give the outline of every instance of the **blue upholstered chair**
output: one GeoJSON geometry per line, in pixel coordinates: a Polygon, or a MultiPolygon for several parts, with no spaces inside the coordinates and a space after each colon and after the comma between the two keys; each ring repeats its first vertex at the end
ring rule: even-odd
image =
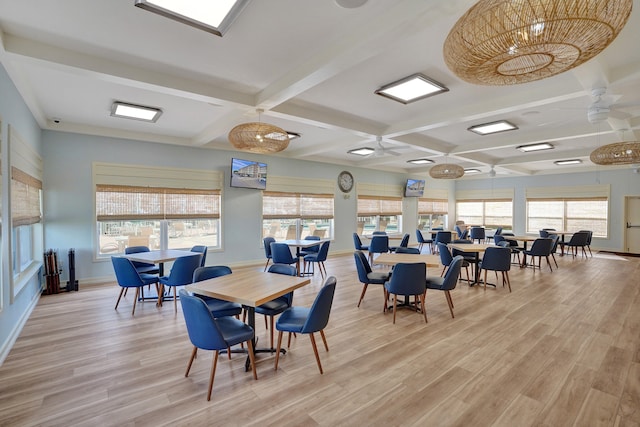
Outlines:
{"type": "Polygon", "coordinates": [[[298,261],[297,257],[293,256],[289,247],[287,244],[283,243],[272,242],[270,246],[271,250],[272,260],[274,264],[283,264],[290,265],[294,264],[298,265],[298,261]]]}
{"type": "Polygon", "coordinates": [[[485,252],[479,266],[481,270],[484,270],[484,288],[486,291],[487,279],[487,271],[491,270],[495,272],[497,281],[497,272],[500,271],[502,276],[502,280],[503,288],[505,283],[507,284],[510,292],[511,292],[510,282],[508,273],[511,266],[511,253],[510,248],[506,247],[497,246],[495,247],[488,247],[485,252]]]}
{"type": "MultiPolygon", "coordinates": [[[[270,348],[274,349],[274,317],[283,312],[292,305],[293,292],[289,292],[289,293],[267,302],[255,308],[255,313],[261,314],[265,316],[265,323],[268,316],[270,323],[270,348]]],[[[290,265],[274,263],[273,265],[269,267],[269,273],[282,274],[292,276],[297,276],[297,271],[295,267],[290,265]]]]}
{"type": "Polygon", "coordinates": [[[493,235],[495,246],[509,247],[512,257],[516,256],[518,260],[518,264],[520,264],[520,252],[524,249],[519,247],[517,241],[509,239],[508,241],[505,237],[510,235],[502,233],[498,234],[493,235]]]}
{"type": "MultiPolygon", "coordinates": [[[[242,312],[242,305],[232,302],[197,294],[197,296],[204,300],[215,319],[216,318],[228,316],[234,316],[238,317],[242,312]]],[[[220,265],[218,266],[213,266],[199,267],[194,271],[192,281],[193,283],[230,274],[232,274],[232,270],[227,266],[220,265]]]]}
{"type": "Polygon", "coordinates": [[[592,253],[590,248],[591,242],[592,244],[593,231],[589,230],[580,230],[579,232],[589,233],[588,234],[588,236],[586,246],[592,258],[592,253]]]}
{"type": "Polygon", "coordinates": [[[410,236],[408,233],[405,233],[399,245],[397,246],[393,246],[389,247],[389,249],[391,252],[395,252],[399,247],[404,247],[404,248],[408,247],[410,236]]]}
{"type": "Polygon", "coordinates": [[[212,388],[218,359],[219,351],[229,348],[240,343],[247,342],[249,355],[254,379],[258,380],[257,375],[252,340],[254,336],[254,329],[242,322],[232,317],[224,317],[215,319],[204,301],[198,297],[189,295],[186,290],[180,289],[180,298],[182,309],[189,337],[193,347],[190,359],[185,374],[187,378],[198,349],[214,351],[212,365],[209,379],[207,401],[211,399],[212,388]]]}
{"type": "Polygon", "coordinates": [[[419,254],[421,253],[419,249],[417,248],[409,247],[405,247],[399,246],[401,247],[397,247],[395,252],[397,253],[414,254],[419,254]]]}
{"type": "Polygon", "coordinates": [[[118,284],[121,288],[115,308],[117,310],[120,300],[126,290],[131,287],[136,289],[132,312],[132,316],[134,315],[137,302],[141,288],[146,285],[156,284],[157,289],[158,277],[159,276],[145,273],[138,273],[132,261],[123,257],[114,257],[111,258],[118,284]]]}
{"type": "Polygon", "coordinates": [[[424,244],[429,244],[430,250],[430,252],[433,252],[432,247],[433,243],[433,239],[425,239],[421,231],[422,230],[416,229],[416,236],[418,244],[418,248],[421,253],[423,248],[424,244]]]}
{"type": "Polygon", "coordinates": [[[444,277],[431,276],[427,276],[426,285],[427,289],[439,290],[444,292],[450,311],[452,318],[454,318],[453,308],[454,307],[450,291],[456,287],[464,260],[461,256],[457,256],[452,260],[444,277]]]}
{"type": "Polygon", "coordinates": [[[470,231],[470,237],[471,241],[475,242],[477,240],[479,244],[480,243],[484,242],[486,238],[485,228],[483,227],[472,227],[470,231]]]}
{"type": "MultiPolygon", "coordinates": [[[[362,251],[355,251],[354,254],[355,262],[358,274],[358,279],[363,285],[362,293],[358,302],[357,307],[359,307],[364,297],[369,284],[384,285],[389,278],[389,273],[377,272],[373,272],[366,257],[362,251]]],[[[384,299],[383,312],[386,311],[386,299],[384,299]]],[[[384,297],[384,288],[383,290],[383,299],[384,297]]]]}
{"type": "Polygon", "coordinates": [[[463,232],[459,225],[456,224],[454,227],[454,231],[456,232],[459,239],[464,238],[462,237],[463,233],[463,232]]]}
{"type": "Polygon", "coordinates": [[[574,257],[576,256],[579,248],[581,248],[583,257],[587,256],[585,248],[590,245],[591,241],[592,232],[587,230],[574,233],[569,241],[564,245],[571,249],[571,252],[574,257]]]}
{"type": "Polygon", "coordinates": [[[326,274],[326,268],[324,263],[327,259],[330,241],[324,241],[320,246],[318,253],[312,253],[308,254],[303,257],[303,271],[307,274],[307,264],[313,268],[314,263],[318,264],[322,279],[326,274]]]}
{"type": "Polygon", "coordinates": [[[387,235],[386,231],[373,231],[372,234],[373,236],[380,235],[387,235]]]}
{"type": "Polygon", "coordinates": [[[329,351],[325,335],[324,330],[328,323],[336,285],[336,278],[332,276],[327,278],[323,286],[317,295],[313,304],[310,308],[302,307],[291,307],[284,311],[276,323],[276,327],[279,332],[275,363],[275,369],[277,371],[282,340],[283,332],[309,334],[318,367],[322,375],[323,371],[318,352],[314,334],[315,332],[319,332],[322,338],[326,351],[329,351]]]}
{"type": "Polygon", "coordinates": [[[267,267],[268,267],[269,263],[272,259],[271,247],[271,243],[275,242],[275,238],[271,237],[265,237],[264,239],[263,237],[263,242],[266,260],[266,263],[263,271],[266,271],[267,267]]]}
{"type": "MultiPolygon", "coordinates": [[[[147,263],[136,261],[132,261],[135,268],[139,273],[154,274],[159,274],[159,267],[156,265],[151,263],[147,263]]],[[[146,246],[133,246],[125,248],[125,254],[141,253],[146,252],[150,252],[150,249],[146,246]]]]}
{"type": "Polygon", "coordinates": [[[434,245],[436,248],[436,250],[439,250],[439,243],[442,243],[446,245],[450,243],[451,243],[452,238],[451,233],[450,231],[437,231],[436,236],[434,241],[434,245]]]}
{"type": "MultiPolygon", "coordinates": [[[[310,254],[317,254],[320,249],[320,244],[312,246],[302,249],[299,253],[301,257],[303,257],[310,254]]],[[[314,241],[318,241],[322,239],[318,236],[314,235],[309,235],[304,238],[304,240],[314,241]]]]}
{"type": "Polygon", "coordinates": [[[353,238],[355,250],[362,251],[368,250],[370,248],[367,246],[362,244],[362,242],[358,233],[353,233],[353,238]]]}
{"type": "MultiPolygon", "coordinates": [[[[438,246],[439,246],[438,250],[441,262],[443,269],[441,273],[440,278],[444,276],[447,269],[451,264],[454,258],[450,250],[447,245],[443,243],[439,243],[438,246]]],[[[469,269],[468,269],[470,264],[467,260],[466,261],[463,256],[463,262],[461,266],[466,269],[467,281],[470,282],[469,269]]]]}
{"type": "Polygon", "coordinates": [[[531,256],[533,261],[532,265],[535,271],[536,266],[535,261],[536,256],[538,259],[538,269],[541,269],[541,260],[544,256],[551,271],[553,271],[549,260],[551,253],[553,242],[551,238],[537,238],[533,243],[533,244],[529,250],[523,250],[522,252],[526,255],[531,256]]]}
{"type": "Polygon", "coordinates": [[[201,255],[200,254],[178,257],[174,262],[169,275],[163,276],[159,278],[160,288],[159,298],[164,298],[164,287],[167,286],[173,288],[174,304],[174,310],[177,314],[177,286],[184,286],[192,283],[194,272],[200,265],[201,255]]]}
{"type": "Polygon", "coordinates": [[[393,322],[395,325],[397,306],[397,295],[409,296],[413,296],[420,299],[420,306],[426,323],[427,321],[426,312],[424,303],[426,290],[426,263],[397,263],[394,268],[390,280],[385,283],[385,301],[388,300],[389,294],[394,294],[393,305],[393,322]]]}
{"type": "Polygon", "coordinates": [[[387,235],[376,235],[372,236],[370,245],[369,246],[369,263],[373,266],[373,260],[374,254],[378,254],[385,253],[389,252],[388,237],[387,235]]]}
{"type": "Polygon", "coordinates": [[[202,254],[200,267],[204,267],[205,265],[208,247],[204,245],[197,245],[192,247],[190,251],[193,252],[201,253],[202,254]]]}

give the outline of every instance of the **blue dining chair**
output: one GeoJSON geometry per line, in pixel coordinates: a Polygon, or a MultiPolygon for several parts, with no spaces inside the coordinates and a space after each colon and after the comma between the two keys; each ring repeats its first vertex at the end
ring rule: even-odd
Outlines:
{"type": "Polygon", "coordinates": [[[212,389],[220,350],[228,349],[237,344],[246,342],[254,379],[257,379],[256,365],[252,340],[254,336],[254,329],[242,322],[232,317],[214,318],[205,302],[198,297],[189,295],[185,289],[180,289],[180,296],[181,305],[189,337],[193,347],[190,359],[184,377],[188,377],[191,367],[199,349],[214,351],[208,386],[207,401],[211,400],[212,389]]]}
{"type": "Polygon", "coordinates": [[[319,252],[305,255],[303,258],[303,271],[308,274],[307,268],[307,264],[309,264],[313,270],[310,274],[314,274],[315,270],[313,267],[314,263],[317,263],[321,274],[322,279],[326,274],[326,267],[324,263],[328,257],[328,253],[330,241],[324,241],[320,246],[319,252]]]}
{"type": "Polygon", "coordinates": [[[372,236],[381,235],[387,235],[386,231],[373,231],[372,234],[372,236]]]}
{"type": "MultiPolygon", "coordinates": [[[[270,342],[270,347],[273,351],[274,345],[274,317],[283,312],[292,305],[293,295],[293,291],[256,307],[254,312],[265,316],[265,324],[267,317],[269,318],[270,342]]],[[[282,274],[292,276],[296,276],[297,272],[296,268],[290,265],[275,263],[268,270],[269,273],[282,274]]]]}
{"type": "Polygon", "coordinates": [[[385,253],[389,252],[388,237],[387,235],[376,235],[372,236],[370,245],[369,246],[369,261],[370,265],[374,265],[374,254],[378,254],[385,253]]]}
{"type": "Polygon", "coordinates": [[[487,271],[494,271],[496,275],[496,281],[497,279],[497,272],[500,271],[502,276],[502,283],[504,288],[505,282],[508,286],[509,292],[511,292],[510,280],[508,275],[511,265],[511,250],[507,247],[495,246],[497,247],[488,247],[485,251],[483,258],[479,265],[479,269],[484,270],[484,288],[486,291],[487,281],[487,271]]]}
{"type": "Polygon", "coordinates": [[[485,228],[483,227],[472,227],[470,231],[470,237],[471,241],[475,242],[477,240],[479,244],[480,243],[484,242],[486,238],[485,228]]]}
{"type": "Polygon", "coordinates": [[[541,271],[541,260],[544,256],[551,272],[553,271],[550,263],[549,258],[553,244],[553,240],[550,238],[537,238],[533,243],[533,244],[529,250],[523,250],[522,253],[531,257],[533,261],[532,264],[534,271],[536,267],[535,258],[538,257],[538,263],[537,268],[541,271]]]}
{"type": "MultiPolygon", "coordinates": [[[[324,332],[329,320],[333,298],[335,293],[336,279],[334,276],[330,276],[326,280],[323,286],[318,293],[311,308],[293,306],[284,311],[278,319],[276,327],[279,332],[276,352],[275,367],[275,371],[278,368],[279,358],[282,341],[283,332],[306,334],[309,335],[314,352],[316,360],[320,373],[324,374],[320,360],[316,343],[314,333],[319,332],[323,341],[326,351],[329,351],[328,346],[324,332]]],[[[289,346],[291,336],[289,334],[289,346]]]]}
{"type": "MultiPolygon", "coordinates": [[[[154,274],[159,274],[159,267],[155,264],[136,261],[132,261],[135,268],[139,273],[154,274]]],[[[137,253],[150,252],[149,247],[145,246],[132,246],[125,248],[125,254],[132,254],[137,253]]]]}
{"type": "MultiPolygon", "coordinates": [[[[206,303],[214,318],[229,316],[234,316],[238,317],[242,312],[242,305],[240,304],[215,298],[204,295],[195,294],[206,303]]],[[[205,280],[232,274],[232,270],[227,266],[220,265],[218,266],[211,266],[199,267],[194,270],[192,282],[193,283],[199,282],[205,280]]]]}
{"type": "Polygon", "coordinates": [[[410,247],[397,247],[395,253],[415,254],[417,255],[421,253],[419,249],[418,248],[410,247]]]}
{"type": "Polygon", "coordinates": [[[399,263],[395,265],[389,281],[384,284],[385,292],[385,301],[388,300],[389,294],[394,294],[393,305],[393,322],[395,325],[397,306],[397,295],[409,296],[413,296],[420,299],[420,306],[426,323],[427,321],[425,306],[426,280],[426,263],[399,263]]]}
{"type": "Polygon", "coordinates": [[[192,284],[194,272],[200,265],[201,254],[178,257],[174,262],[169,275],[160,277],[159,279],[160,287],[159,299],[164,297],[164,287],[167,286],[173,288],[174,310],[177,315],[177,287],[192,284]]]}
{"type": "MultiPolygon", "coordinates": [[[[317,254],[320,249],[320,244],[312,246],[305,248],[303,248],[299,253],[301,257],[303,257],[310,254],[317,254]]],[[[313,241],[318,241],[322,239],[318,236],[314,235],[308,235],[302,240],[313,241]]]]}
{"type": "MultiPolygon", "coordinates": [[[[359,280],[363,285],[362,293],[358,302],[357,307],[359,307],[364,297],[369,284],[384,285],[389,278],[389,273],[377,272],[373,272],[367,258],[362,251],[355,251],[354,256],[359,280]]],[[[387,303],[385,298],[383,308],[383,312],[386,311],[387,303]]],[[[383,299],[384,297],[384,288],[383,286],[383,299]]]]}
{"type": "Polygon", "coordinates": [[[456,287],[464,260],[462,256],[456,256],[451,262],[447,271],[444,277],[432,276],[427,276],[426,283],[426,289],[439,290],[444,292],[450,311],[452,319],[455,317],[453,311],[454,306],[450,292],[456,287]]]}
{"type": "Polygon", "coordinates": [[[271,248],[272,262],[275,264],[285,264],[289,265],[294,264],[299,265],[299,259],[293,256],[289,247],[287,244],[283,243],[271,242],[271,248]]]}
{"type": "Polygon", "coordinates": [[[416,236],[418,244],[418,248],[421,253],[422,251],[424,244],[428,244],[430,248],[430,252],[434,252],[432,250],[433,240],[424,238],[423,234],[422,234],[421,230],[417,229],[416,230],[416,236]]]}
{"type": "Polygon", "coordinates": [[[208,247],[204,245],[197,245],[192,247],[190,251],[193,252],[201,253],[202,255],[201,260],[200,267],[204,267],[205,265],[208,247]]]}
{"type": "Polygon", "coordinates": [[[407,232],[406,234],[404,234],[402,239],[399,245],[397,246],[393,246],[389,247],[389,249],[391,252],[395,252],[398,248],[403,247],[405,248],[408,247],[410,236],[407,232]]]}
{"type": "Polygon", "coordinates": [[[359,233],[353,233],[353,237],[354,245],[355,249],[360,251],[364,251],[369,249],[369,247],[365,245],[363,245],[359,235],[357,234],[359,233]]]}
{"type": "MultiPolygon", "coordinates": [[[[450,250],[447,245],[443,243],[439,243],[438,246],[439,246],[438,250],[441,262],[443,269],[441,273],[440,278],[444,276],[446,271],[450,266],[454,258],[450,250]]],[[[467,278],[467,282],[471,283],[470,278],[469,271],[469,267],[470,263],[463,258],[463,262],[461,267],[465,267],[466,271],[467,278]]]]}
{"type": "Polygon", "coordinates": [[[434,243],[436,250],[439,250],[439,243],[442,243],[446,245],[450,243],[451,243],[452,237],[451,232],[442,230],[441,231],[437,231],[434,243]]]}
{"type": "Polygon", "coordinates": [[[119,257],[113,256],[111,258],[118,284],[121,288],[117,302],[115,306],[116,311],[124,292],[129,288],[135,288],[136,290],[134,301],[133,303],[132,316],[135,314],[136,303],[140,294],[140,288],[147,285],[156,284],[157,289],[158,277],[159,276],[145,273],[138,273],[132,261],[124,257],[119,257]]]}
{"type": "Polygon", "coordinates": [[[276,242],[275,238],[271,237],[264,237],[263,240],[264,252],[265,250],[266,263],[263,271],[266,271],[270,261],[272,260],[271,245],[271,243],[276,242]]]}

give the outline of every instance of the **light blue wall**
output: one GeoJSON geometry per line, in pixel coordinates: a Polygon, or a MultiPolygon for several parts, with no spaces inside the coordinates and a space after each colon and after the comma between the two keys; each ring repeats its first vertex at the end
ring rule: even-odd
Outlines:
{"type": "MultiPolygon", "coordinates": [[[[2,218],[8,218],[10,204],[7,190],[10,186],[8,131],[10,125],[16,130],[25,143],[29,144],[36,152],[41,153],[41,130],[6,72],[5,68],[0,65],[0,101],[1,141],[0,151],[2,156],[2,218]]],[[[4,360],[20,329],[27,319],[38,299],[40,286],[37,276],[27,283],[14,298],[11,294],[11,267],[9,261],[9,239],[11,232],[8,222],[3,220],[1,233],[2,241],[0,249],[2,256],[0,283],[0,290],[2,302],[0,309],[0,363],[4,360]]]]}

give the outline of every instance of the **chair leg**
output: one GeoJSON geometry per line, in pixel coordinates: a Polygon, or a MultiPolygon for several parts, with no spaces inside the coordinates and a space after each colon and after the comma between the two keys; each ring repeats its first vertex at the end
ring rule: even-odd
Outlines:
{"type": "Polygon", "coordinates": [[[319,331],[325,347],[325,349],[328,353],[329,350],[328,345],[325,334],[324,335],[324,330],[321,330],[319,331]]]}
{"type": "Polygon", "coordinates": [[[360,307],[362,301],[365,295],[368,285],[368,283],[364,283],[363,286],[363,287],[359,301],[357,305],[357,307],[360,307]]]}
{"type": "Polygon", "coordinates": [[[252,340],[250,338],[247,342],[248,350],[249,357],[252,368],[253,376],[256,381],[258,379],[257,374],[253,344],[252,340]]]}
{"type": "Polygon", "coordinates": [[[173,286],[174,306],[174,312],[177,316],[177,286],[173,286]]]}
{"type": "Polygon", "coordinates": [[[547,256],[549,255],[545,256],[546,260],[551,272],[553,271],[552,268],[551,264],[550,263],[549,256],[547,256]]]}
{"type": "Polygon", "coordinates": [[[394,294],[393,309],[393,324],[395,324],[396,317],[397,301],[397,294],[394,294]]]}
{"type": "Polygon", "coordinates": [[[323,371],[320,360],[316,343],[315,338],[313,333],[309,334],[316,360],[320,373],[323,374],[323,371]]]}
{"type": "Polygon", "coordinates": [[[219,352],[218,350],[215,350],[214,353],[211,370],[210,375],[208,391],[207,400],[210,401],[215,374],[219,352]]]}
{"type": "Polygon", "coordinates": [[[280,352],[283,334],[283,331],[279,331],[278,334],[277,346],[276,350],[275,365],[275,369],[273,370],[277,370],[278,369],[278,365],[280,352]]]}
{"type": "Polygon", "coordinates": [[[270,320],[270,348],[273,349],[274,341],[274,317],[276,316],[269,316],[270,320]]]}
{"type": "Polygon", "coordinates": [[[504,271],[502,272],[503,276],[503,282],[505,277],[506,277],[506,281],[508,286],[509,291],[511,292],[510,279],[508,273],[508,271],[504,271]]]}
{"type": "Polygon", "coordinates": [[[139,292],[140,288],[138,287],[136,287],[136,290],[134,299],[133,303],[132,316],[135,314],[135,310],[137,301],[139,296],[139,292]]]}
{"type": "Polygon", "coordinates": [[[194,345],[192,352],[185,374],[185,377],[188,377],[189,372],[193,362],[196,357],[198,348],[195,346],[194,345]]]}
{"type": "Polygon", "coordinates": [[[425,321],[425,323],[428,323],[426,310],[425,303],[425,299],[426,289],[424,293],[420,295],[421,309],[422,310],[425,321]]]}
{"type": "Polygon", "coordinates": [[[265,266],[263,271],[266,272],[268,266],[270,261],[270,259],[267,259],[265,266]]]}
{"type": "Polygon", "coordinates": [[[127,289],[128,288],[122,287],[118,297],[117,302],[114,309],[118,310],[117,309],[117,308],[119,304],[121,298],[127,289]]]}
{"type": "Polygon", "coordinates": [[[552,259],[553,259],[556,266],[556,268],[558,268],[557,259],[556,261],[555,254],[552,253],[551,256],[552,254],[552,259]]]}
{"type": "Polygon", "coordinates": [[[289,332],[288,335],[288,339],[287,348],[290,348],[292,335],[295,335],[295,333],[293,334],[289,332]]]}
{"type": "Polygon", "coordinates": [[[455,318],[453,311],[454,306],[452,301],[452,297],[451,296],[450,291],[446,290],[448,291],[444,291],[450,311],[452,318],[455,318]]]}
{"type": "Polygon", "coordinates": [[[447,266],[443,266],[443,267],[440,277],[443,277],[445,273],[447,266]]]}

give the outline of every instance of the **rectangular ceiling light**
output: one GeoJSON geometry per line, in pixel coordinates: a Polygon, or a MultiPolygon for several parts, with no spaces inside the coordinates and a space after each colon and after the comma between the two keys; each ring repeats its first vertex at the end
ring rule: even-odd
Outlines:
{"type": "Polygon", "coordinates": [[[407,163],[418,164],[416,165],[430,164],[434,163],[434,161],[430,159],[422,158],[418,159],[416,159],[408,160],[407,163]]]}
{"type": "Polygon", "coordinates": [[[483,124],[472,126],[466,129],[477,134],[482,135],[486,135],[490,134],[518,129],[518,127],[511,123],[504,120],[483,124]]]}
{"type": "Polygon", "coordinates": [[[111,112],[111,116],[116,117],[132,119],[150,122],[156,122],[162,113],[162,110],[153,107],[149,107],[125,103],[117,101],[112,104],[111,112]]]}
{"type": "Polygon", "coordinates": [[[418,73],[384,86],[375,91],[376,94],[383,96],[401,103],[406,104],[431,96],[448,91],[449,89],[437,82],[423,75],[418,73]]]}
{"type": "Polygon", "coordinates": [[[226,32],[231,24],[250,0],[226,0],[204,1],[168,0],[135,0],[135,6],[156,13],[160,15],[211,33],[216,35],[221,36],[226,32]]]}
{"type": "Polygon", "coordinates": [[[364,156],[369,155],[375,152],[374,148],[364,147],[362,148],[355,149],[347,151],[349,152],[347,153],[357,155],[361,156],[364,156]]]}
{"type": "Polygon", "coordinates": [[[465,174],[470,174],[481,173],[481,170],[476,168],[470,168],[468,169],[464,169],[465,174]]]}
{"type": "Polygon", "coordinates": [[[583,162],[579,159],[569,159],[567,160],[562,160],[554,161],[554,164],[559,165],[567,165],[580,164],[583,162]]]}
{"type": "Polygon", "coordinates": [[[553,149],[554,147],[552,144],[548,143],[540,143],[536,144],[522,145],[515,148],[523,152],[527,152],[544,150],[553,149]]]}

